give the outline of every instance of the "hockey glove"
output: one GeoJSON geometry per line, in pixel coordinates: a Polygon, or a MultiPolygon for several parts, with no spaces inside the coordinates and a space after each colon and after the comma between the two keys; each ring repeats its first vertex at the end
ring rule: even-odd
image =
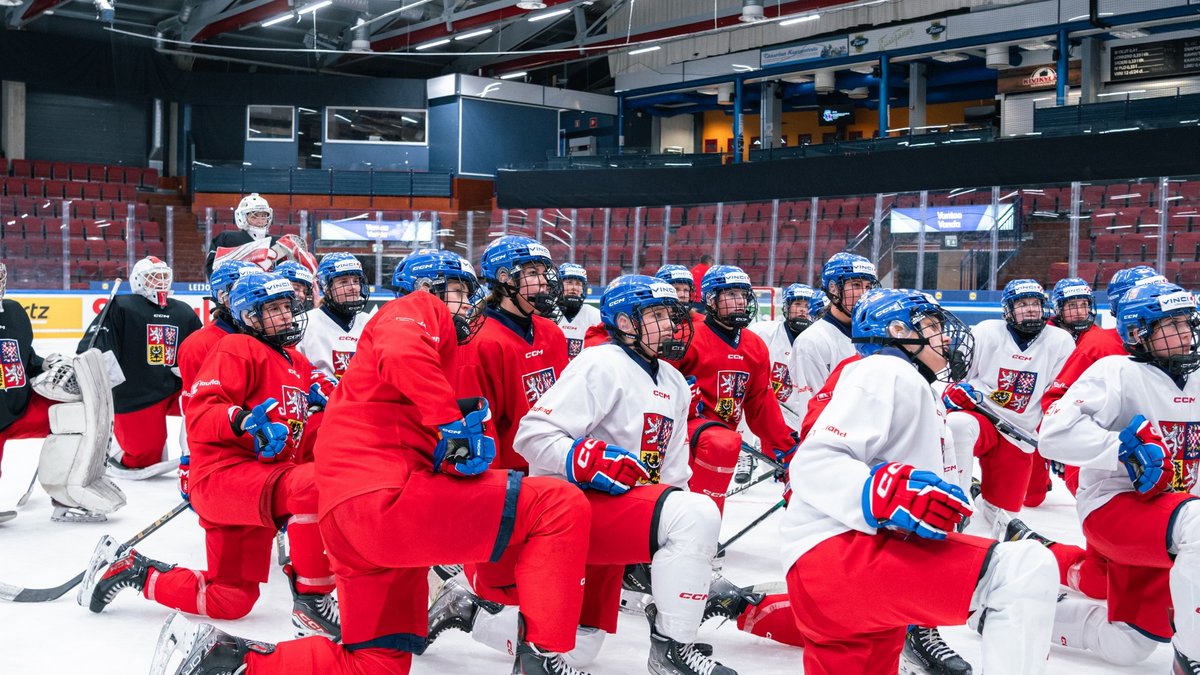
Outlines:
{"type": "Polygon", "coordinates": [[[623,448],[592,438],[582,438],[575,441],[567,455],[566,462],[566,475],[569,481],[583,488],[595,489],[613,495],[623,494],[643,480],[648,481],[650,477],[648,470],[635,454],[623,448]]]}
{"type": "Polygon", "coordinates": [[[1124,465],[1137,491],[1143,495],[1150,496],[1162,492],[1170,487],[1174,478],[1174,465],[1171,457],[1167,454],[1164,441],[1145,417],[1138,414],[1119,435],[1120,443],[1118,450],[1120,460],[1124,465]]]}
{"type": "Polygon", "coordinates": [[[889,527],[916,534],[924,538],[942,539],[965,517],[973,513],[968,501],[960,486],[946,482],[932,472],[915,470],[910,464],[884,463],[875,466],[864,486],[862,506],[867,524],[876,528],[889,527]]]}
{"type": "Polygon", "coordinates": [[[179,486],[181,497],[185,500],[189,500],[189,484],[190,454],[184,454],[180,456],[178,472],[179,486]]]}
{"type": "Polygon", "coordinates": [[[1053,460],[1047,460],[1046,463],[1048,471],[1059,477],[1061,479],[1065,480],[1065,472],[1066,466],[1061,462],[1053,460]]]}
{"type": "Polygon", "coordinates": [[[775,470],[775,481],[780,482],[786,481],[787,470],[800,442],[799,434],[796,432],[792,432],[790,446],[786,449],[775,448],[773,452],[775,459],[783,468],[775,470]]]}
{"type": "Polygon", "coordinates": [[[439,426],[439,440],[434,450],[433,461],[433,471],[458,476],[471,476],[479,474],[487,470],[496,456],[496,448],[494,440],[484,434],[484,421],[489,415],[489,407],[486,399],[480,398],[478,409],[466,414],[463,419],[439,426]]]}
{"type": "Polygon", "coordinates": [[[945,389],[942,398],[947,411],[972,411],[976,409],[976,403],[982,400],[982,396],[970,383],[953,383],[945,389]]]}
{"type": "Polygon", "coordinates": [[[272,421],[268,417],[268,413],[278,405],[278,401],[272,397],[256,406],[242,419],[241,426],[243,431],[252,435],[254,439],[256,453],[259,461],[270,463],[280,460],[280,454],[284,451],[289,434],[288,425],[272,421]]]}
{"type": "Polygon", "coordinates": [[[324,409],[328,403],[328,398],[332,393],[338,382],[323,371],[315,369],[311,371],[310,382],[310,386],[307,396],[307,402],[310,408],[324,409]]]}
{"type": "Polygon", "coordinates": [[[702,395],[697,380],[696,376],[690,376],[685,379],[690,386],[691,402],[690,413],[692,417],[697,417],[701,416],[704,406],[702,395]]]}

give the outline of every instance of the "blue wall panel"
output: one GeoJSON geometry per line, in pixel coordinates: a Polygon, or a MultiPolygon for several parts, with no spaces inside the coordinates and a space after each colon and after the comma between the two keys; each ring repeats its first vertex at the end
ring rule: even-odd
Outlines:
{"type": "Polygon", "coordinates": [[[546,162],[547,156],[556,154],[558,131],[558,112],[554,109],[528,106],[473,99],[462,99],[462,160],[461,173],[495,175],[498,167],[534,162],[546,162]]]}
{"type": "Polygon", "coordinates": [[[427,115],[427,129],[429,144],[429,162],[431,170],[451,172],[459,172],[458,153],[459,132],[458,123],[459,99],[449,98],[430,103],[427,115]]]}

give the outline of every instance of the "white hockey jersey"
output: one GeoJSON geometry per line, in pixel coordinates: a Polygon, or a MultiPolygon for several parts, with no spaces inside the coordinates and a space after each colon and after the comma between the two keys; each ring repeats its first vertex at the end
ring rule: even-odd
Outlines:
{"type": "Polygon", "coordinates": [[[851,530],[874,534],[877,529],[868,525],[863,510],[863,490],[872,466],[887,462],[899,462],[944,476],[957,476],[957,468],[941,398],[906,358],[879,353],[845,366],[830,400],[794,456],[788,471],[793,494],[781,525],[782,561],[785,572],[803,555],[827,539],[851,530]]]}
{"type": "Polygon", "coordinates": [[[584,304],[573,319],[569,320],[564,316],[558,317],[558,324],[567,340],[568,354],[568,359],[574,359],[583,349],[585,333],[592,326],[601,323],[600,310],[591,305],[584,304]]]}
{"type": "Polygon", "coordinates": [[[805,412],[804,404],[797,401],[795,379],[792,374],[791,358],[793,343],[783,320],[759,321],[749,326],[749,330],[759,335],[767,345],[770,358],[771,383],[777,399],[781,404],[781,409],[785,420],[792,429],[799,429],[805,412]]]}
{"type": "Polygon", "coordinates": [[[687,438],[687,416],[691,399],[689,386],[680,372],[664,360],[659,359],[657,377],[652,377],[641,360],[636,360],[619,345],[608,343],[585,350],[564,369],[563,373],[521,420],[513,443],[514,449],[529,462],[530,475],[552,475],[565,478],[566,459],[573,442],[584,437],[592,437],[634,452],[650,470],[651,481],[685,489],[691,476],[687,438]]]}
{"type": "Polygon", "coordinates": [[[325,309],[318,307],[307,312],[307,325],[301,341],[297,344],[297,348],[311,363],[313,367],[340,380],[357,348],[357,344],[363,330],[370,318],[370,314],[360,313],[355,315],[348,332],[325,309]]]}
{"type": "Polygon", "coordinates": [[[1135,362],[1128,356],[1113,355],[1101,359],[1088,368],[1057,402],[1050,406],[1041,424],[1039,451],[1044,457],[1080,467],[1077,508],[1081,521],[1118,493],[1135,491],[1125,467],[1118,458],[1120,433],[1136,415],[1144,415],[1164,439],[1167,452],[1174,456],[1175,472],[1174,488],[1178,491],[1193,491],[1196,486],[1200,455],[1200,377],[1192,375],[1182,390],[1163,370],[1148,364],[1135,362]]]}
{"type": "Polygon", "coordinates": [[[1068,331],[1052,326],[1047,327],[1022,351],[1003,320],[993,319],[981,322],[971,329],[975,342],[972,363],[964,380],[980,392],[997,415],[1029,433],[1034,433],[1042,417],[1041,398],[1076,346],[1068,331]]]}
{"type": "Polygon", "coordinates": [[[850,329],[842,325],[828,312],[822,319],[815,322],[798,337],[793,345],[789,364],[795,390],[789,406],[794,407],[802,420],[809,401],[822,387],[834,368],[843,360],[854,355],[856,350],[850,340],[850,329]]]}

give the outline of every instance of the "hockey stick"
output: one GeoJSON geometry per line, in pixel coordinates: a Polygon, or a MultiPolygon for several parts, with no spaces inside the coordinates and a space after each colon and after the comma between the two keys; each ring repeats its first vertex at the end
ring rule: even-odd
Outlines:
{"type": "Polygon", "coordinates": [[[774,472],[768,472],[760,475],[747,484],[727,493],[725,498],[729,498],[741,493],[769,479],[773,479],[775,476],[774,472]]]}
{"type": "Polygon", "coordinates": [[[1036,438],[1005,420],[999,417],[997,413],[986,403],[981,400],[975,402],[975,410],[981,415],[994,425],[997,431],[1019,442],[1027,445],[1037,450],[1038,443],[1036,438]]]}
{"type": "MultiPolygon", "coordinates": [[[[86,574],[85,570],[60,586],[49,588],[24,588],[0,582],[0,600],[31,603],[52,601],[60,597],[82,582],[86,574]]],[[[122,544],[117,550],[118,555],[137,544],[188,508],[190,503],[185,500],[122,544]]]]}
{"type": "Polygon", "coordinates": [[[736,541],[765,520],[772,514],[786,505],[786,501],[781,499],[760,516],[753,521],[741,530],[732,536],[725,542],[720,544],[717,550],[717,554],[719,555],[736,541]]]}
{"type": "MultiPolygon", "coordinates": [[[[122,278],[118,277],[114,279],[113,286],[108,297],[108,301],[102,309],[97,322],[97,329],[93,334],[88,343],[88,350],[93,347],[99,332],[100,327],[105,317],[122,282],[122,278]]],[[[37,480],[37,469],[31,479],[27,488],[17,503],[17,507],[23,507],[30,499],[37,480]]]]}

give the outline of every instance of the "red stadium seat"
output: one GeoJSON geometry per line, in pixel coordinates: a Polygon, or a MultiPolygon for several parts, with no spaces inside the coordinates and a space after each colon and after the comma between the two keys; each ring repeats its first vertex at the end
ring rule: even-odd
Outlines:
{"type": "Polygon", "coordinates": [[[53,163],[48,161],[34,160],[32,164],[33,177],[40,178],[51,178],[53,163]]]}

